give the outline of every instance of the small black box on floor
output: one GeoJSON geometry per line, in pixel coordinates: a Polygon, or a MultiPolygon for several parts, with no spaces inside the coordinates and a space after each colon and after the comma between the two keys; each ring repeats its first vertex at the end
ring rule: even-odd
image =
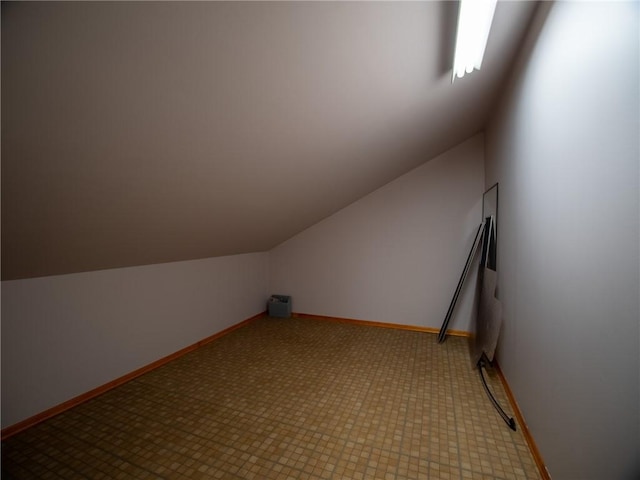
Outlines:
{"type": "Polygon", "coordinates": [[[268,302],[268,315],[274,317],[287,318],[291,318],[291,296],[281,295],[272,295],[268,302]]]}

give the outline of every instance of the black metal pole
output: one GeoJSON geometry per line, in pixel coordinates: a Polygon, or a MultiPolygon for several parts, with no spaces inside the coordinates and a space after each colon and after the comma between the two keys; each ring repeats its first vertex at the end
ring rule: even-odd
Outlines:
{"type": "Polygon", "coordinates": [[[445,318],[438,335],[438,343],[444,342],[448,325],[454,310],[458,298],[474,257],[477,249],[478,241],[482,231],[484,230],[484,222],[479,226],[470,252],[468,256],[462,273],[450,304],[445,318]]]}

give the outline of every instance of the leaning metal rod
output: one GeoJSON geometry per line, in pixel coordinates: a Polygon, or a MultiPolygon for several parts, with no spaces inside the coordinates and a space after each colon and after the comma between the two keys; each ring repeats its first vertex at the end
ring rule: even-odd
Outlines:
{"type": "Polygon", "coordinates": [[[446,334],[449,322],[453,313],[459,295],[474,257],[478,245],[480,236],[484,231],[484,222],[479,226],[470,252],[468,256],[461,276],[444,320],[438,335],[438,343],[443,343],[446,338],[446,334]]]}
{"type": "Polygon", "coordinates": [[[507,415],[495,398],[489,388],[484,376],[483,371],[483,367],[486,367],[486,364],[483,358],[481,357],[477,364],[480,374],[484,388],[491,401],[498,412],[507,425],[514,431],[516,431],[516,424],[515,420],[507,415]]]}

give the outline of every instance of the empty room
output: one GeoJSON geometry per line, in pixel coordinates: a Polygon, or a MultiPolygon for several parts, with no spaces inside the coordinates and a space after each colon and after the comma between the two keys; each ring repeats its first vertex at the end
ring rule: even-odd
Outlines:
{"type": "Polygon", "coordinates": [[[1,385],[2,477],[9,479],[133,479],[636,480],[640,479],[640,2],[556,2],[466,0],[418,2],[9,2],[1,3],[1,385]]]}

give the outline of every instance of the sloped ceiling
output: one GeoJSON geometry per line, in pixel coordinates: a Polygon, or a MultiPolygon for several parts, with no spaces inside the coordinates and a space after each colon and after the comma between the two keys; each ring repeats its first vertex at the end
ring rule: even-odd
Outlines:
{"type": "Polygon", "coordinates": [[[450,84],[457,4],[452,2],[404,3],[139,2],[2,3],[2,279],[14,279],[268,250],[297,233],[438,154],[482,130],[536,5],[523,2],[499,3],[482,71],[450,84]]]}

